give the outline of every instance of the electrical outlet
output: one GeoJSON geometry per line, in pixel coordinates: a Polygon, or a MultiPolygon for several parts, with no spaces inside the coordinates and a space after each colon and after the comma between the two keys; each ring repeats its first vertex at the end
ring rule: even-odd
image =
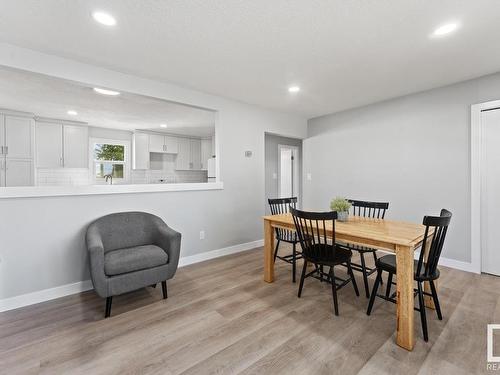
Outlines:
{"type": "Polygon", "coordinates": [[[205,238],[205,233],[203,229],[201,232],[200,230],[200,234],[199,236],[200,240],[204,240],[205,238]]]}

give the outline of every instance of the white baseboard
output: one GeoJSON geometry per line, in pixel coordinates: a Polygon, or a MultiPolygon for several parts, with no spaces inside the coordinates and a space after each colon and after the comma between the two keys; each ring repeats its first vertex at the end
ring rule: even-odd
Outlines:
{"type": "Polygon", "coordinates": [[[473,265],[472,263],[460,261],[452,259],[440,257],[439,264],[440,265],[468,272],[474,273],[478,273],[476,269],[473,265]]]}
{"type": "MultiPolygon", "coordinates": [[[[26,306],[48,301],[54,299],[86,291],[93,289],[91,280],[87,280],[42,290],[0,300],[0,312],[11,310],[26,306]]],[[[264,240],[259,240],[210,251],[190,256],[181,257],[179,261],[179,267],[181,267],[200,262],[252,249],[263,246],[264,240]]]]}
{"type": "Polygon", "coordinates": [[[87,280],[42,290],[8,298],[0,300],[0,312],[11,310],[26,306],[43,302],[93,289],[91,280],[87,280]]]}

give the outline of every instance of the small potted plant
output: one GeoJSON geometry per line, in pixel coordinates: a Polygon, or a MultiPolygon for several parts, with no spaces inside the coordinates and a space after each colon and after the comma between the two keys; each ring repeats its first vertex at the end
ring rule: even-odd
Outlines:
{"type": "Polygon", "coordinates": [[[352,206],[350,202],[344,198],[340,197],[337,197],[331,201],[330,206],[330,207],[332,211],[336,211],[338,216],[338,220],[344,222],[348,220],[349,210],[352,206]]]}

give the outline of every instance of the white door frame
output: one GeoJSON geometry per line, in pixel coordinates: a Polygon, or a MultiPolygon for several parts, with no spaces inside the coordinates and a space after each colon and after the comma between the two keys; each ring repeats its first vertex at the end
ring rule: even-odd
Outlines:
{"type": "MultiPolygon", "coordinates": [[[[296,153],[296,158],[295,162],[298,163],[300,159],[299,147],[297,146],[282,144],[278,144],[278,196],[280,196],[281,188],[281,149],[284,148],[294,149],[296,153]]],[[[294,164],[294,174],[296,170],[297,176],[293,175],[293,179],[297,179],[298,183],[297,182],[296,190],[293,195],[300,201],[300,180],[301,180],[299,164],[294,164]]]]}
{"type": "Polygon", "coordinates": [[[481,113],[486,110],[490,110],[500,108],[500,100],[496,100],[477,104],[471,105],[471,218],[471,267],[473,272],[481,273],[481,172],[482,156],[481,152],[482,148],[482,134],[483,130],[481,113]]]}

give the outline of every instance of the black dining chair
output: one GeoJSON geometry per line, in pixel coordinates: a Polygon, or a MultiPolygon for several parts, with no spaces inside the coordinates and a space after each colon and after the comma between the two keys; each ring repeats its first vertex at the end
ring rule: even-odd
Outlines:
{"type": "MultiPolygon", "coordinates": [[[[369,276],[376,271],[376,267],[370,268],[366,264],[365,254],[371,253],[376,264],[377,258],[376,253],[377,249],[365,246],[346,243],[339,243],[339,244],[359,253],[360,259],[360,264],[352,262],[352,269],[362,273],[366,296],[368,298],[370,297],[370,293],[368,281],[369,276]]],[[[384,219],[387,210],[389,206],[389,202],[380,202],[364,201],[348,199],[348,200],[352,205],[352,214],[355,216],[369,217],[373,218],[384,219]]]]}
{"type": "MultiPolygon", "coordinates": [[[[438,279],[440,275],[439,269],[437,268],[448,228],[452,215],[448,210],[442,208],[440,216],[424,216],[423,223],[425,226],[425,234],[420,254],[419,259],[414,261],[414,279],[417,283],[417,288],[414,292],[419,301],[419,307],[414,309],[420,313],[424,340],[428,342],[428,334],[425,305],[424,300],[424,295],[432,297],[437,315],[439,320],[443,320],[439,301],[434,281],[438,279]],[[431,293],[428,293],[423,290],[423,282],[429,282],[431,293]],[[427,259],[425,259],[425,250],[428,246],[428,252],[427,259]],[[429,245],[427,241],[431,241],[429,245]]],[[[374,304],[375,296],[396,303],[395,294],[390,295],[393,275],[397,274],[396,261],[396,256],[391,254],[382,257],[378,259],[376,264],[377,270],[377,275],[367,310],[367,315],[370,315],[374,304]],[[381,295],[377,294],[383,271],[389,272],[388,281],[385,295],[381,295]]]]}
{"type": "MultiPolygon", "coordinates": [[[[274,253],[274,262],[277,258],[293,265],[292,266],[292,281],[296,283],[296,268],[297,260],[302,258],[301,252],[296,250],[296,245],[299,241],[295,232],[290,230],[280,228],[276,228],[276,245],[274,253]],[[286,242],[292,244],[292,253],[284,256],[279,256],[278,253],[280,242],[286,242]]],[[[292,197],[288,198],[267,199],[268,201],[272,215],[285,214],[290,212],[289,208],[291,207],[296,208],[297,201],[297,197],[292,197]]]]}
{"type": "Polygon", "coordinates": [[[333,298],[335,315],[339,315],[338,309],[337,292],[351,281],[357,297],[359,293],[351,266],[352,251],[348,249],[337,246],[335,242],[335,221],[337,217],[337,212],[309,212],[301,211],[291,207],[290,211],[292,214],[297,234],[302,250],[302,256],[304,260],[298,292],[298,297],[301,297],[304,281],[308,277],[312,276],[331,283],[333,298]],[[334,267],[341,264],[346,264],[348,270],[349,278],[343,280],[335,275],[334,267]],[[314,270],[306,274],[307,264],[312,262],[315,266],[314,270]],[[332,228],[332,234],[330,239],[327,235],[327,229],[332,228]],[[323,267],[330,267],[329,272],[324,274],[323,267]]]}

